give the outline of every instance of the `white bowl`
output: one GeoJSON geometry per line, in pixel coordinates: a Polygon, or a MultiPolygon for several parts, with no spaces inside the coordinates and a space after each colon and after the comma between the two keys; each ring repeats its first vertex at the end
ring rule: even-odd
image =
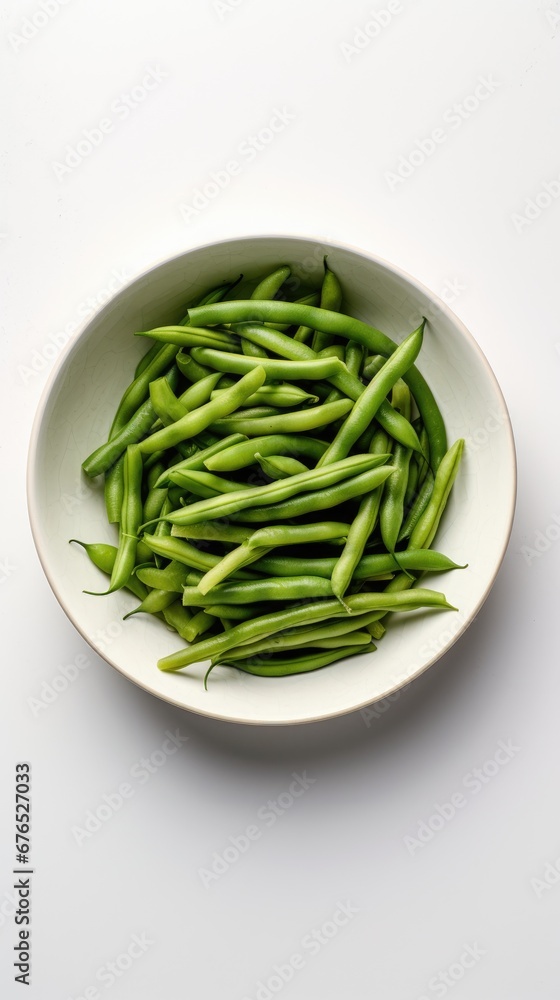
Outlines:
{"type": "Polygon", "coordinates": [[[177,706],[219,719],[254,724],[300,723],[336,716],[380,700],[411,681],[444,654],[473,620],[488,594],[504,556],[512,525],[516,487],[515,449],[507,410],[495,377],[474,339],[443,302],[401,270],[357,248],[297,237],[256,236],[203,246],[157,265],[118,293],[83,329],[59,361],[45,389],[32,432],[28,476],[28,502],[33,533],[40,560],[59,603],[86,641],[120,672],[146,690],[177,706]],[[209,288],[242,272],[247,277],[260,275],[286,262],[304,282],[320,282],[324,253],[343,284],[347,311],[401,340],[425,315],[429,321],[418,366],[430,383],[444,415],[450,442],[461,436],[468,442],[462,465],[434,546],[468,568],[426,578],[426,586],[443,591],[459,611],[396,615],[377,650],[305,675],[267,680],[222,667],[214,671],[207,692],[203,687],[204,665],[198,664],[176,674],[160,673],[155,661],[178,648],[183,641],[158,621],[142,615],[123,623],[122,616],[138,602],[125,591],[104,598],[85,595],[83,589],[102,589],[103,578],[78,547],[67,544],[71,537],[90,542],[115,540],[113,528],[106,522],[101,481],[90,482],[81,472],[81,462],[106,437],[114,409],[147,343],[133,333],[178,320],[186,305],[209,288]]]}

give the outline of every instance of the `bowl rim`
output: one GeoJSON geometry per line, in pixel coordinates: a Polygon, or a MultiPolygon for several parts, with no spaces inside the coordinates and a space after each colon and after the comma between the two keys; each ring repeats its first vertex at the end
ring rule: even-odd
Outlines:
{"type": "Polygon", "coordinates": [[[86,318],[63,348],[52,366],[39,399],[29,438],[26,472],[26,491],[29,522],[36,552],[50,587],[61,608],[90,648],[127,680],[158,699],[188,712],[218,721],[242,725],[267,726],[288,726],[310,724],[344,716],[381,702],[407,687],[439,660],[443,659],[474,621],[485,603],[501,569],[511,536],[516,506],[518,477],[516,449],[511,419],[503,393],[485,353],[464,323],[438,295],[404,269],[381,256],[350,243],[329,237],[324,238],[301,233],[261,233],[236,235],[206,242],[158,259],[119,288],[93,315],[86,318]],[[398,680],[378,698],[366,700],[350,707],[298,719],[248,719],[188,705],[155,689],[148,683],[126,673],[111,656],[93,646],[61,594],[44,554],[37,503],[37,483],[36,472],[40,431],[52,390],[62,370],[69,362],[84,334],[91,325],[98,322],[118,298],[128,292],[138,282],[144,281],[149,275],[179,259],[201,251],[237,243],[254,242],[262,240],[297,241],[323,246],[327,249],[350,251],[404,280],[436,305],[438,311],[454,324],[482,362],[503,408],[512,484],[503,543],[492,574],[476,605],[449,641],[405,680],[398,680]]]}

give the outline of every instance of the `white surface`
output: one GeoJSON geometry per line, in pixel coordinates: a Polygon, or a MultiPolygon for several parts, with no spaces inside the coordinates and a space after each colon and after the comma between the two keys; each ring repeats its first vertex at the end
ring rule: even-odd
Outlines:
{"type": "Polygon", "coordinates": [[[450,648],[480,610],[499,569],[511,531],[516,491],[515,456],[511,428],[503,398],[487,363],[471,336],[443,304],[389,265],[348,248],[309,240],[263,236],[210,244],[157,266],[118,293],[72,342],[49,379],[37,413],[30,446],[28,500],[30,518],[38,552],[56,596],[85,639],[127,677],[172,704],[227,721],[276,724],[317,721],[362,708],[401,689],[450,648]],[[157,660],[181,647],[182,643],[159,623],[144,616],[127,623],[108,650],[101,636],[110,629],[116,616],[139,605],[137,599],[118,593],[103,601],[82,591],[106,588],[101,575],[92,570],[82,549],[68,544],[70,539],[116,542],[115,528],[107,523],[101,480],[82,480],[86,494],[77,504],[72,498],[77,474],[85,457],[106,440],[115,406],[129,382],[142,349],[132,332],[174,322],[185,313],[185,301],[195,301],[209,287],[242,274],[249,279],[269,273],[283,261],[289,261],[295,278],[320,285],[325,253],[344,290],[347,310],[398,340],[424,316],[431,317],[418,363],[441,406],[450,444],[460,436],[466,441],[461,470],[433,546],[467,568],[452,574],[429,574],[421,585],[444,593],[456,611],[409,614],[394,620],[378,652],[346,659],[328,669],[297,677],[265,680],[220,666],[206,689],[202,682],[210,662],[205,660],[177,673],[162,673],[155,668],[157,660]],[[477,437],[489,421],[493,431],[484,449],[476,445],[477,437]]]}
{"type": "MultiPolygon", "coordinates": [[[[40,5],[3,3],[4,66],[9,94],[2,150],[9,150],[0,233],[5,277],[2,346],[3,464],[1,574],[4,643],[2,708],[0,913],[11,912],[13,763],[30,759],[34,768],[33,993],[42,1000],[107,994],[110,977],[102,970],[144,932],[153,943],[109,989],[111,999],[258,998],[259,984],[298,951],[305,962],[280,992],[291,1000],[462,998],[552,1000],[558,995],[560,882],[538,886],[560,857],[560,823],[555,779],[559,749],[556,621],[560,509],[557,428],[560,363],[557,302],[559,197],[524,226],[519,215],[560,173],[558,132],[560,7],[557,2],[407,2],[365,48],[347,60],[341,48],[382,4],[287,1],[280,7],[246,0],[220,17],[212,2],[69,2],[15,52],[9,38],[40,5]],[[478,620],[445,658],[367,725],[360,714],[299,729],[248,729],[189,716],[140,691],[92,654],[61,611],[38,564],[27,522],[24,481],[27,439],[43,384],[65,334],[113,286],[177,251],[223,236],[280,230],[318,233],[362,246],[398,264],[448,299],[486,353],[506,396],[516,435],[521,478],[516,523],[503,570],[478,620]],[[59,182],[51,165],[105,117],[114,127],[95,151],[59,182]],[[223,192],[187,224],[179,209],[234,158],[242,165],[223,192]],[[207,889],[198,873],[252,824],[262,835],[207,889]],[[124,782],[133,791],[121,808],[79,847],[72,831],[124,782]],[[385,175],[437,128],[445,138],[405,182],[391,190],[385,175]],[[411,854],[404,840],[455,794],[462,807],[426,845],[411,854]],[[251,161],[238,147],[283,108],[296,117],[251,161]],[[305,936],[330,918],[347,899],[360,911],[314,955],[305,936]],[[119,99],[158,66],[168,75],[124,120],[119,99]],[[266,809],[305,770],[316,781],[274,822],[266,809]],[[47,707],[36,704],[65,666],[86,655],[89,664],[47,707]],[[481,76],[500,85],[465,121],[447,110],[474,93],[481,76]],[[519,748],[482,787],[472,773],[494,757],[501,739],[519,748]],[[435,978],[462,958],[474,964],[454,986],[435,978]],[[168,758],[156,752],[177,727],[190,741],[168,758]],[[167,761],[150,774],[138,762],[154,753],[167,761]],[[476,962],[464,950],[477,944],[484,953],[476,962]]],[[[0,926],[2,997],[20,996],[11,968],[16,929],[10,916],[0,926]]]]}

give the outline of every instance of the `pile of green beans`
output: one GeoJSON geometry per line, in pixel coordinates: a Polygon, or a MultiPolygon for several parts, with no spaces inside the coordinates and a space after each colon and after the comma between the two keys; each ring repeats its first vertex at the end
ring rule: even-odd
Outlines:
{"type": "Polygon", "coordinates": [[[87,477],[103,476],[107,518],[118,533],[117,544],[80,542],[93,564],[108,577],[105,595],[126,587],[141,603],[124,617],[152,613],[187,644],[157,662],[161,671],[176,671],[203,661],[218,665],[272,678],[312,671],[344,658],[373,650],[385,631],[384,619],[393,612],[452,608],[442,593],[416,585],[423,574],[461,568],[444,554],[431,548],[462,458],[463,439],[448,447],[444,423],[432,391],[415,365],[423,346],[424,322],[399,343],[342,311],[343,288],[325,258],[322,285],[293,303],[282,294],[292,269],[284,264],[257,281],[237,288],[242,278],[221,284],[191,306],[182,321],[138,334],[152,340],[117,408],[107,439],[82,464],[87,477]]]}

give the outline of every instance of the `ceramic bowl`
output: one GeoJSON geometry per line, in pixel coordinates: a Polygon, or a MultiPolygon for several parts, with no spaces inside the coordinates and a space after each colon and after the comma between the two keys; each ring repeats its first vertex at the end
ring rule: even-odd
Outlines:
{"type": "Polygon", "coordinates": [[[482,352],[466,328],[442,301],[397,267],[359,249],[303,237],[255,236],[201,246],[157,265],[122,290],[87,323],[62,356],[45,389],[33,429],[28,470],[28,499],[31,523],[38,554],[55,595],[71,621],[94,650],[134,683],[173,705],[219,719],[252,724],[287,724],[319,720],[356,710],[386,697],[411,681],[446,653],[473,620],[489,592],[503,558],[512,525],[516,486],[515,450],[509,418],[500,388],[482,352]],[[426,585],[443,591],[458,611],[405,614],[395,617],[377,650],[305,675],[267,680],[222,667],[214,671],[207,692],[203,686],[204,663],[172,675],[158,672],[156,659],[177,649],[182,641],[158,620],[139,615],[123,623],[122,616],[138,602],[125,591],[102,598],[83,594],[84,589],[104,590],[103,577],[90,563],[82,550],[67,540],[114,541],[114,530],[105,519],[102,482],[86,480],[80,463],[106,437],[116,405],[147,345],[133,332],[176,321],[186,312],[184,306],[224,279],[262,275],[281,263],[289,263],[302,287],[320,283],[324,253],[343,284],[346,310],[400,341],[425,316],[428,320],[419,367],[431,385],[443,413],[450,441],[462,436],[467,440],[463,463],[437,536],[437,548],[469,568],[428,578],[426,585]]]}

